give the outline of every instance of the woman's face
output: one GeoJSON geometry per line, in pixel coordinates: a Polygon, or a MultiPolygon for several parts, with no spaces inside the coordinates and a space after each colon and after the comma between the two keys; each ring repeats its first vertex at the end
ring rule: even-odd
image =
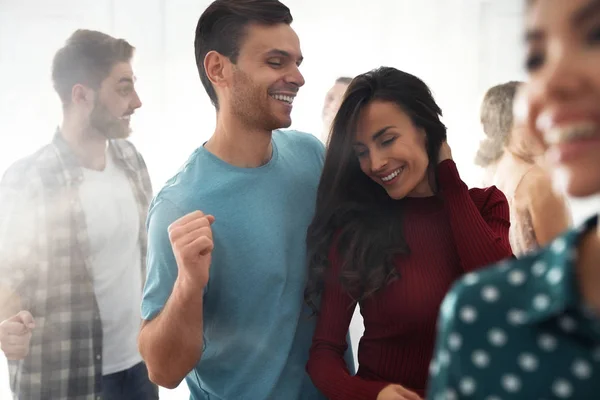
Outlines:
{"type": "Polygon", "coordinates": [[[409,116],[399,107],[392,102],[374,101],[362,109],[359,119],[354,145],[354,150],[362,171],[374,181],[383,187],[391,198],[398,199],[406,197],[420,197],[431,196],[433,193],[428,180],[428,169],[429,161],[426,149],[426,135],[424,131],[416,127],[409,116]]]}
{"type": "Polygon", "coordinates": [[[529,109],[528,122],[546,149],[546,157],[558,182],[570,196],[581,197],[600,192],[600,0],[535,0],[528,9],[526,38],[528,51],[526,64],[529,75],[527,93],[529,109]]]}

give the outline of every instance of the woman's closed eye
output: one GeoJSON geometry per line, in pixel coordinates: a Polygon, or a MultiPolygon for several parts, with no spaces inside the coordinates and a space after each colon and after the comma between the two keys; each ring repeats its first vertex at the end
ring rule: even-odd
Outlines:
{"type": "Polygon", "coordinates": [[[381,142],[382,146],[388,146],[392,144],[397,138],[395,137],[391,137],[393,138],[386,139],[381,142]]]}

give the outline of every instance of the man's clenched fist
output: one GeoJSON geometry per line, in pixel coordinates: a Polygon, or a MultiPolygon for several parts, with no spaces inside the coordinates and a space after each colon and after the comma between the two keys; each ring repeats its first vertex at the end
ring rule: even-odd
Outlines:
{"type": "Polygon", "coordinates": [[[180,276],[198,286],[203,289],[208,283],[211,258],[211,253],[214,247],[212,233],[211,224],[216,220],[212,215],[206,215],[200,211],[196,211],[182,217],[169,226],[168,231],[171,244],[177,263],[180,276]]]}

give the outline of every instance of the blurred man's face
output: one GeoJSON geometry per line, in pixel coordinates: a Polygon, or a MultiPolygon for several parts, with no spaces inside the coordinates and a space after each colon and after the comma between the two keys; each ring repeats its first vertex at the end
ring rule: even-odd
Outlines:
{"type": "Polygon", "coordinates": [[[322,112],[323,130],[322,139],[325,143],[327,141],[331,125],[340,106],[345,92],[349,85],[342,83],[336,82],[330,89],[326,95],[322,112]]]}

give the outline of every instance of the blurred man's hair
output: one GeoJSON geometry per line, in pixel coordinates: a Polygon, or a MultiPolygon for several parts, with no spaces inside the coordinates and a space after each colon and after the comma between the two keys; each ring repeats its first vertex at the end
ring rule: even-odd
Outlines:
{"type": "Polygon", "coordinates": [[[123,39],[118,39],[101,32],[81,29],[74,32],[67,40],[64,46],[55,54],[52,66],[52,79],[54,87],[65,107],[71,103],[71,95],[73,86],[81,84],[94,89],[99,89],[102,83],[110,74],[113,67],[118,63],[131,61],[135,48],[123,39]]]}

